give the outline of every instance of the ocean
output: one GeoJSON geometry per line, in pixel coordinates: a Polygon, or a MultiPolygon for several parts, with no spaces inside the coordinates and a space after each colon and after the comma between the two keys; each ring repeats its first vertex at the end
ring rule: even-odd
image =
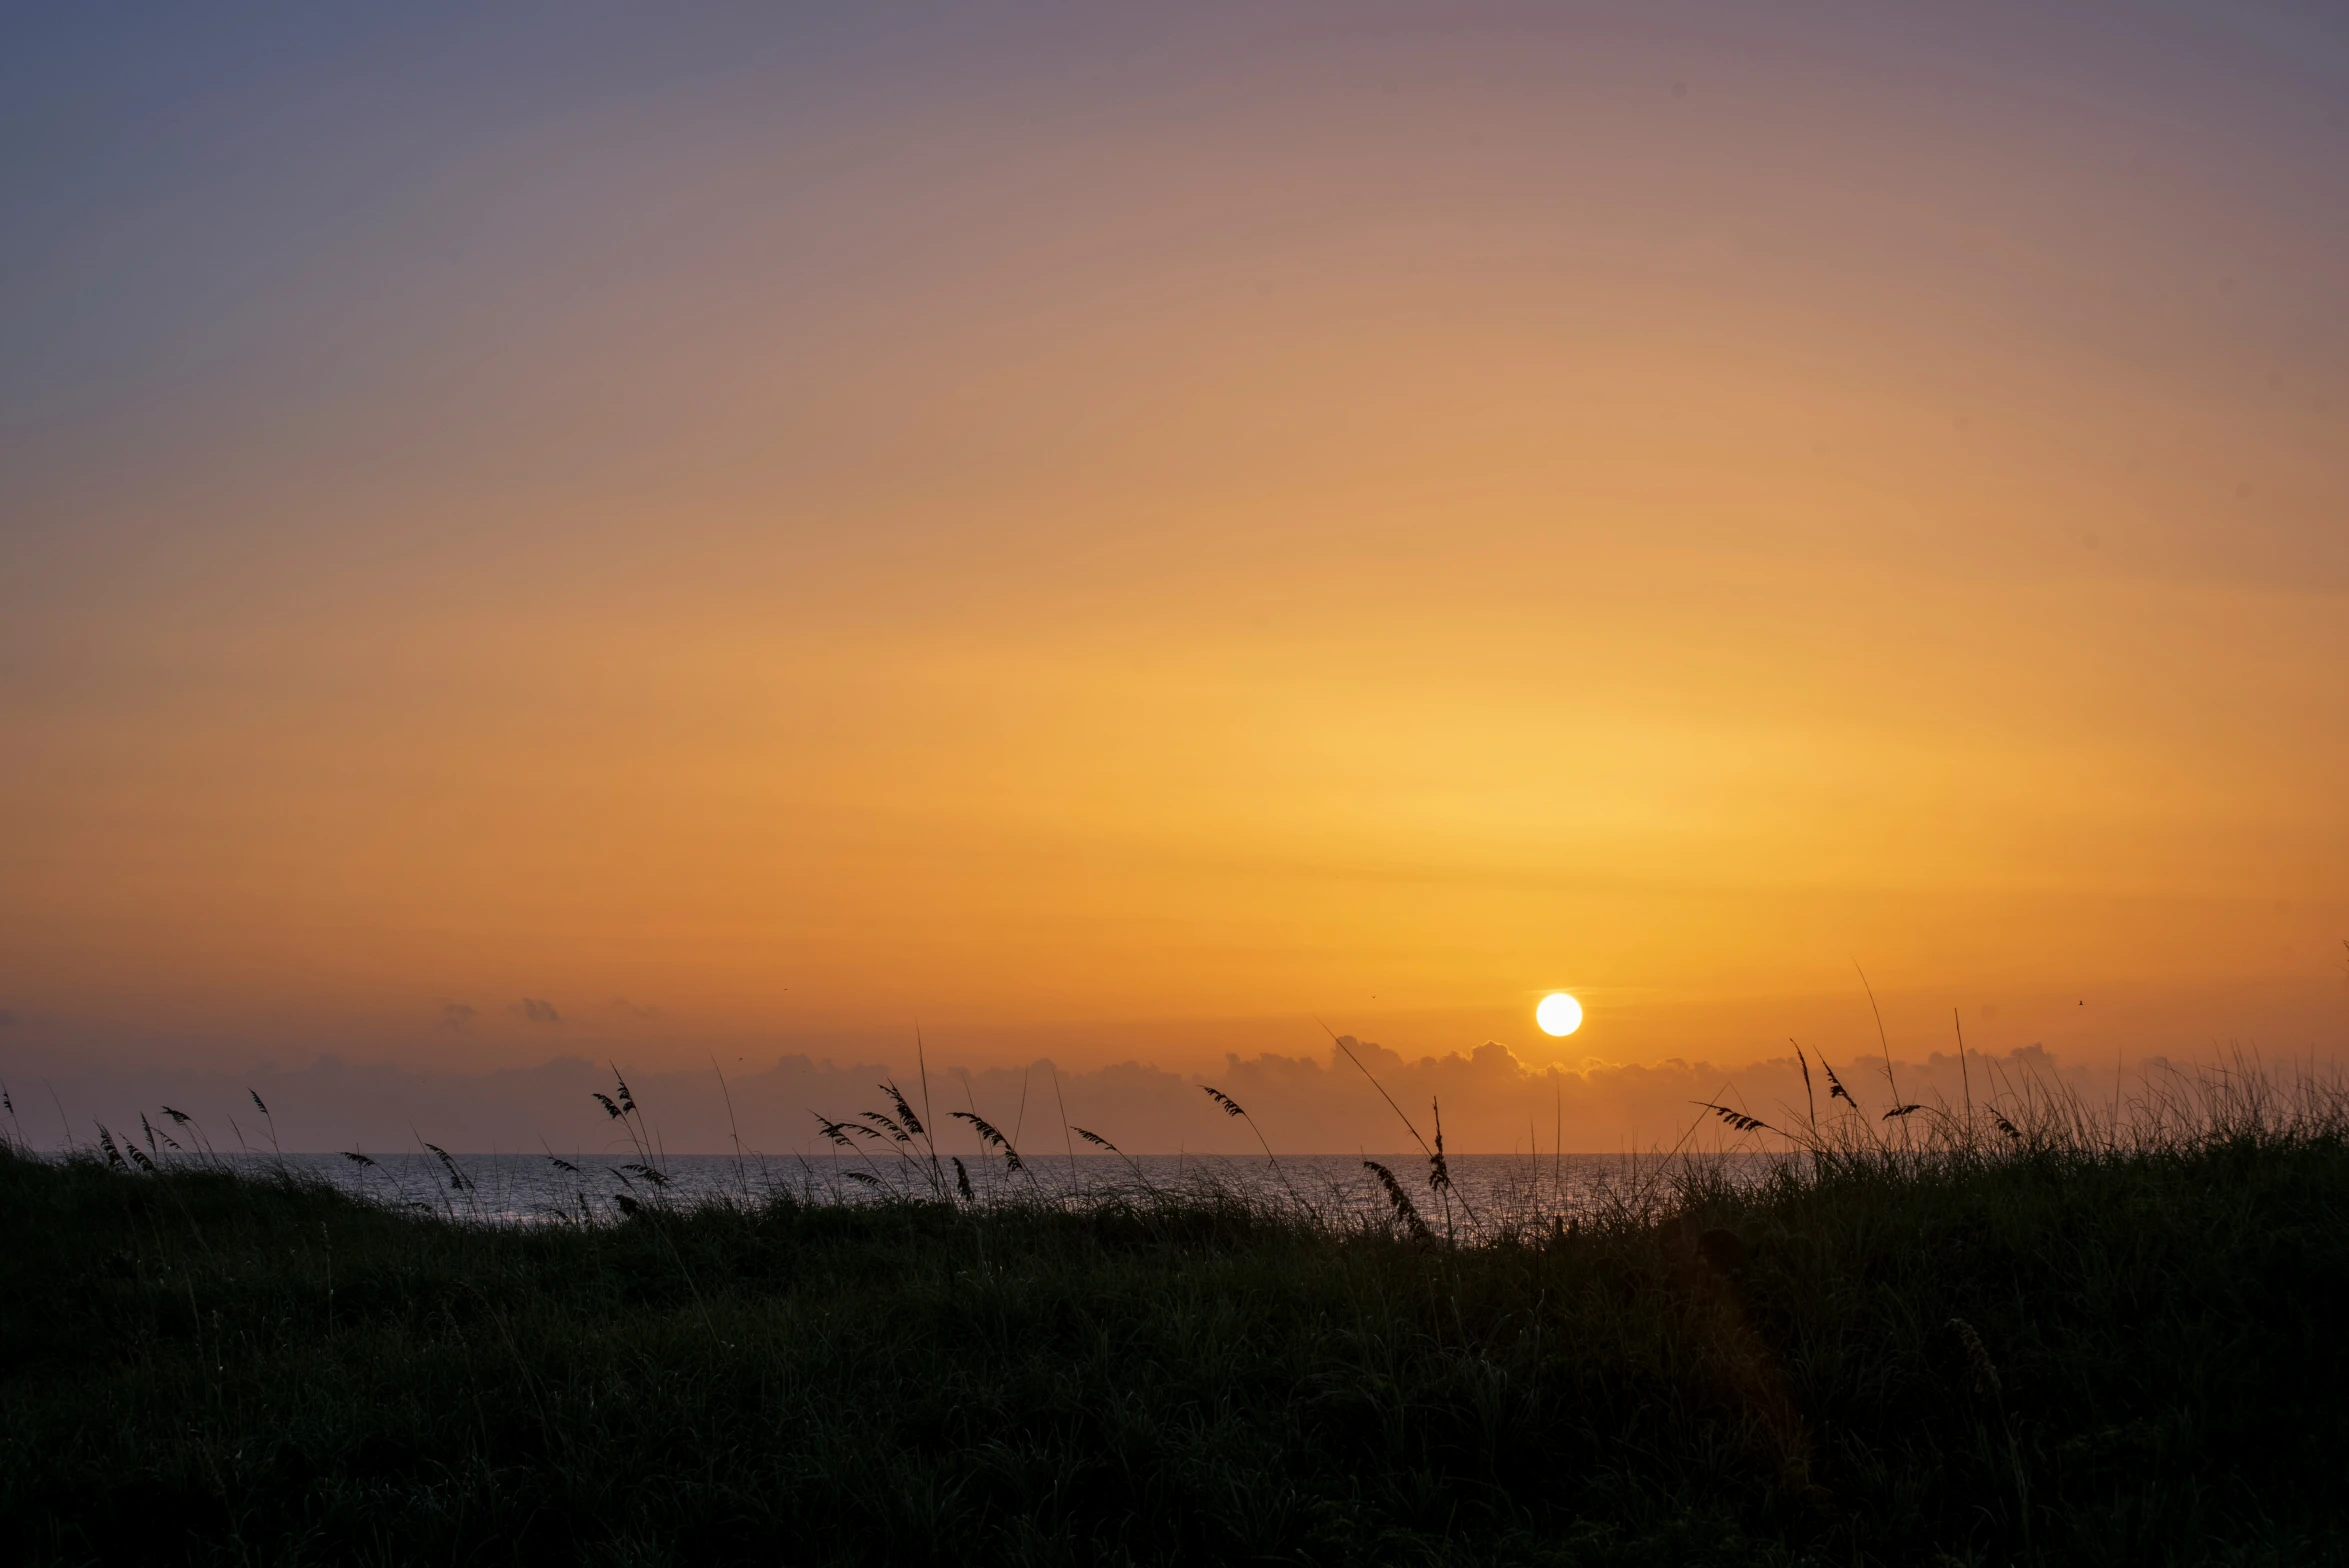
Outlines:
{"type": "Polygon", "coordinates": [[[1448,1190],[1437,1189],[1425,1154],[1236,1156],[1198,1155],[1030,1154],[1015,1168],[1000,1155],[962,1157],[962,1171],[942,1155],[934,1178],[927,1159],[874,1151],[817,1155],[571,1155],[383,1153],[361,1160],[342,1154],[165,1155],[172,1165],[215,1164],[247,1176],[317,1180],[374,1200],[462,1222],[507,1225],[618,1218],[632,1205],[682,1207],[711,1203],[756,1203],[775,1196],[840,1205],[943,1195],[983,1204],[1082,1204],[1129,1198],[1223,1196],[1345,1220],[1390,1215],[1393,1201],[1371,1161],[1383,1166],[1429,1225],[1482,1231],[1596,1214],[1618,1206],[1649,1209],[1692,1169],[1713,1169],[1741,1182],[1761,1175],[1779,1157],[1763,1155],[1451,1155],[1448,1190]]]}

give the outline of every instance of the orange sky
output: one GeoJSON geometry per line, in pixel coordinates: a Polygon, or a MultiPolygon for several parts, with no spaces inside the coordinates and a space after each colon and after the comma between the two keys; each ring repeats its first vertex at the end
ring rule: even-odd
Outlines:
{"type": "Polygon", "coordinates": [[[926,1034],[968,1061],[1215,1061],[1227,1049],[1319,1050],[1312,1018],[1413,1051],[1504,1041],[1526,1061],[1755,1060],[1797,1028],[1859,1029],[1855,961],[1920,1031],[1962,1002],[2010,1047],[2069,1030],[2083,1049],[2183,1050],[2230,1037],[2334,1050],[2349,1026],[2349,138],[2343,29],[2172,6],[2110,38],[2085,13],[1537,7],[1104,19],[1036,11],[1002,33],[932,15],[661,31],[611,15],[543,50],[551,20],[421,19],[385,37],[255,20],[188,44],[43,33],[7,69],[66,84],[24,100],[0,299],[0,1059],[306,1057],[492,1067],[573,1051],[689,1065],[714,1045],[926,1034]],[[1555,986],[1590,1004],[1582,1035],[1544,1041],[1530,1007],[1555,986]]]}

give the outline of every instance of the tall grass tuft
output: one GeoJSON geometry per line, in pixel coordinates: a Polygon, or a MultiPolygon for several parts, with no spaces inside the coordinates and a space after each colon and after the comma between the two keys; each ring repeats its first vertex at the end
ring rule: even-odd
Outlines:
{"type": "Polygon", "coordinates": [[[1401,1184],[1390,1169],[1380,1162],[1366,1159],[1362,1163],[1378,1180],[1390,1204],[1394,1216],[1414,1239],[1425,1242],[1433,1240],[1433,1233],[1401,1184]]]}

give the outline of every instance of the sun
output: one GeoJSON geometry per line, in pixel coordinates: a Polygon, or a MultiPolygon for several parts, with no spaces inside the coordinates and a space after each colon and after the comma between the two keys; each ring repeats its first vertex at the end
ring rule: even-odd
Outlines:
{"type": "Polygon", "coordinates": [[[1558,992],[1547,995],[1537,1006],[1536,1019],[1539,1026],[1547,1035],[1562,1037],[1574,1033],[1581,1025],[1583,1018],[1583,1008],[1577,999],[1568,993],[1558,992]]]}

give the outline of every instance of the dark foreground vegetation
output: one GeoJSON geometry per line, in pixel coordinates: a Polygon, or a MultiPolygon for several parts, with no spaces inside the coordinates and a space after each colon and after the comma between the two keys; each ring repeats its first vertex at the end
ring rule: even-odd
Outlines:
{"type": "Polygon", "coordinates": [[[1095,1201],[1083,1211],[892,1200],[855,1208],[790,1201],[498,1230],[404,1214],[299,1183],[0,1156],[0,1556],[22,1562],[766,1562],[2291,1563],[2344,1561],[2349,1532],[2349,1145],[2337,1113],[2237,1105],[2130,1138],[2044,1120],[1981,1145],[1970,1135],[1823,1139],[1775,1179],[1740,1191],[1691,1169],[1660,1211],[1527,1218],[1464,1244],[1200,1198],[1095,1201]]]}

